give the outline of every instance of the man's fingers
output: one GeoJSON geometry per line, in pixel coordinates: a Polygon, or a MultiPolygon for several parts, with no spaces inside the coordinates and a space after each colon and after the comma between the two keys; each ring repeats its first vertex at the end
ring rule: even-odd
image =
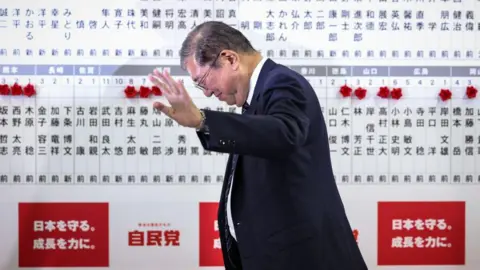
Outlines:
{"type": "Polygon", "coordinates": [[[163,83],[158,77],[151,74],[148,76],[150,81],[155,85],[159,87],[162,91],[166,92],[166,94],[171,94],[171,92],[170,88],[163,83]]]}
{"type": "Polygon", "coordinates": [[[173,91],[178,94],[182,91],[181,90],[177,88],[179,87],[175,80],[171,77],[167,70],[164,70],[161,75],[172,89],[175,89],[171,91],[173,91]]]}
{"type": "Polygon", "coordinates": [[[150,75],[151,79],[149,79],[163,90],[165,89],[167,91],[171,94],[176,93],[176,91],[171,85],[168,81],[163,74],[156,69],[153,70],[153,75],[150,75]]]}
{"type": "Polygon", "coordinates": [[[188,95],[188,93],[185,87],[182,79],[178,79],[176,82],[177,85],[180,92],[179,93],[181,94],[188,95]]]}
{"type": "Polygon", "coordinates": [[[179,90],[177,88],[176,90],[176,85],[174,81],[170,77],[166,75],[166,71],[161,72],[157,69],[154,70],[154,75],[166,86],[169,88],[170,92],[174,94],[178,94],[179,90]]]}
{"type": "Polygon", "coordinates": [[[172,118],[174,111],[172,107],[167,106],[164,104],[160,102],[154,102],[153,107],[158,110],[165,114],[169,117],[172,118]]]}

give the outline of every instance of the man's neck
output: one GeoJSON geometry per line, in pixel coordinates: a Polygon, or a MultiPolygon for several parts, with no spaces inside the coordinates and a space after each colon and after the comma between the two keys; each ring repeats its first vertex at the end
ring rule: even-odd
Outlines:
{"type": "Polygon", "coordinates": [[[248,75],[249,81],[255,69],[262,59],[262,55],[260,53],[256,53],[247,58],[248,75]]]}

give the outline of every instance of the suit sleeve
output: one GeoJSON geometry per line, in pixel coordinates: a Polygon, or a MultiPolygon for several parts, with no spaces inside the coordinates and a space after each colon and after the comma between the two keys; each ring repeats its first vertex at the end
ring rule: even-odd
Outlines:
{"type": "Polygon", "coordinates": [[[206,120],[205,123],[208,127],[209,131],[208,135],[201,132],[197,132],[203,147],[207,150],[226,153],[231,153],[254,156],[264,158],[281,158],[289,156],[295,150],[297,146],[304,144],[307,138],[309,126],[309,120],[305,113],[307,101],[302,89],[298,83],[290,78],[281,77],[277,78],[275,83],[270,83],[272,86],[263,91],[259,101],[264,103],[265,115],[244,115],[226,112],[210,111],[205,111],[206,120]]]}

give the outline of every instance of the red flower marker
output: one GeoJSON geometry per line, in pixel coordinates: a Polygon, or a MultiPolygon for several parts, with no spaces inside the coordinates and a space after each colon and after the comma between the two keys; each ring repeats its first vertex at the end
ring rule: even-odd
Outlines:
{"type": "Polygon", "coordinates": [[[354,91],[355,96],[360,100],[364,99],[366,95],[367,90],[363,88],[359,87],[354,91]]]}
{"type": "Polygon", "coordinates": [[[473,86],[468,86],[466,89],[466,94],[469,99],[472,99],[476,97],[477,96],[478,90],[473,86]]]}
{"type": "Polygon", "coordinates": [[[351,96],[352,90],[349,86],[345,85],[341,87],[339,92],[340,92],[343,97],[346,97],[351,96]]]}
{"type": "Polygon", "coordinates": [[[150,88],[149,87],[141,86],[139,90],[139,96],[142,98],[148,98],[150,96],[151,92],[150,88]]]}
{"type": "Polygon", "coordinates": [[[1,85],[0,86],[0,95],[9,95],[10,93],[10,89],[9,85],[5,84],[1,85]]]}
{"type": "Polygon", "coordinates": [[[151,91],[152,94],[156,96],[162,96],[162,92],[160,88],[156,86],[152,86],[151,91]]]}
{"type": "Polygon", "coordinates": [[[124,91],[126,97],[128,98],[132,98],[136,97],[136,96],[138,93],[135,88],[134,86],[127,86],[124,91]]]}
{"type": "Polygon", "coordinates": [[[14,96],[19,96],[23,94],[23,91],[22,86],[21,86],[17,83],[15,83],[11,88],[11,95],[14,96]]]}
{"type": "Polygon", "coordinates": [[[355,228],[352,232],[355,240],[356,240],[357,244],[358,242],[359,231],[356,229],[355,228]]]}
{"type": "Polygon", "coordinates": [[[400,88],[393,88],[391,92],[391,95],[392,99],[398,100],[403,96],[402,91],[402,89],[400,88]]]}
{"type": "Polygon", "coordinates": [[[443,100],[441,101],[445,101],[451,99],[452,95],[451,91],[448,89],[441,89],[440,93],[439,91],[439,97],[443,100]]]}
{"type": "Polygon", "coordinates": [[[35,87],[31,84],[30,83],[24,87],[23,92],[24,90],[24,95],[30,97],[36,94],[36,92],[35,87]]]}
{"type": "Polygon", "coordinates": [[[381,97],[382,98],[388,98],[390,94],[390,91],[388,87],[380,87],[378,93],[377,91],[377,96],[381,97]]]}

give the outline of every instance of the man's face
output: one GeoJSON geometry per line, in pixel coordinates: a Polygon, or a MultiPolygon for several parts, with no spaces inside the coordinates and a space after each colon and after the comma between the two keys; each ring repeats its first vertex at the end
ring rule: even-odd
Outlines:
{"type": "Polygon", "coordinates": [[[213,95],[217,97],[221,101],[225,102],[229,105],[233,105],[236,104],[236,95],[237,95],[235,70],[231,68],[231,64],[227,61],[222,61],[223,59],[218,56],[216,60],[219,66],[215,68],[208,65],[202,67],[198,65],[193,57],[190,57],[186,63],[186,68],[194,82],[200,90],[202,90],[205,96],[209,97],[213,95]]]}

